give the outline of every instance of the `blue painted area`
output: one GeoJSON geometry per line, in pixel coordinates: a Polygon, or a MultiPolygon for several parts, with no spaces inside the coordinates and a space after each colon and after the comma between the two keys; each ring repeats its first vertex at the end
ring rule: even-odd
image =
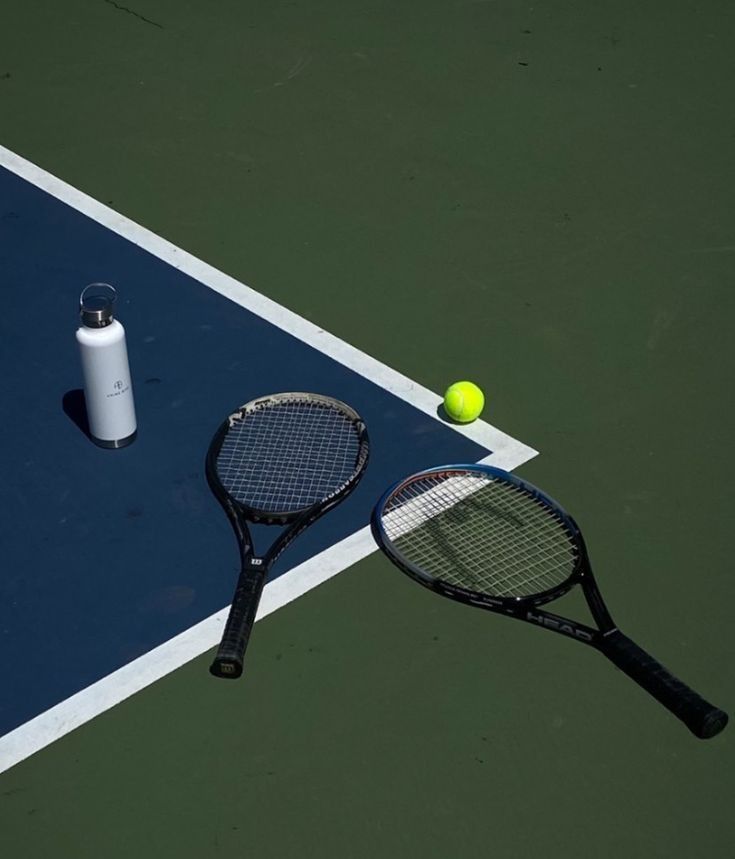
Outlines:
{"type": "MultiPolygon", "coordinates": [[[[356,374],[4,170],[0,168],[0,273],[3,296],[0,341],[3,444],[0,453],[0,544],[4,561],[0,575],[0,736],[220,609],[229,602],[237,571],[237,549],[228,522],[206,485],[203,463],[209,441],[220,420],[235,407],[259,395],[286,390],[312,390],[341,398],[359,411],[367,423],[372,444],[369,469],[355,495],[292,544],[274,569],[275,576],[367,524],[373,503],[389,483],[410,472],[447,461],[476,461],[488,452],[356,374]],[[118,316],[126,327],[139,423],[139,439],[131,446],[116,452],[92,445],[70,415],[81,376],[74,335],[79,293],[86,283],[102,280],[114,284],[120,293],[118,316]]],[[[273,533],[256,530],[256,548],[269,545],[273,533]]]]}

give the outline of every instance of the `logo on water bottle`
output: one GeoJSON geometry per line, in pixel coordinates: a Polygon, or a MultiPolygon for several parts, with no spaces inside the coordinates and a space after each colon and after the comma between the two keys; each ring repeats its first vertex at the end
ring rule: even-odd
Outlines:
{"type": "Polygon", "coordinates": [[[115,397],[119,396],[129,390],[129,385],[126,385],[124,381],[118,380],[113,383],[114,392],[106,395],[108,398],[115,397]]]}

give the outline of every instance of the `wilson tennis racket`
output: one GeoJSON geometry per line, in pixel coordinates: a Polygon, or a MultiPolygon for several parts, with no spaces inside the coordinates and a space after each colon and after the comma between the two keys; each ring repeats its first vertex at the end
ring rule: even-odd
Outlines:
{"type": "Polygon", "coordinates": [[[367,430],[359,415],[345,404],[325,396],[306,393],[283,393],[257,399],[242,406],[225,420],[214,435],[206,459],[206,472],[210,486],[227,513],[239,542],[241,570],[223,636],[210,670],[217,677],[238,678],[242,672],[244,656],[268,572],[281,553],[303,530],[346,498],[356,487],[366,467],[369,451],[367,430]],[[282,530],[264,556],[256,556],[247,522],[282,526],[282,530]]]}
{"type": "Polygon", "coordinates": [[[705,701],[621,632],[614,623],[595,582],[581,532],[572,518],[552,499],[533,486],[502,470],[480,465],[453,465],[427,470],[404,479],[387,491],[374,508],[371,525],[376,542],[391,561],[416,581],[442,595],[559,632],[600,650],[603,654],[680,719],[698,738],[707,739],[721,732],[729,720],[727,714],[705,701]],[[576,585],[581,585],[597,629],[543,610],[539,607],[559,597],[576,585]]]}

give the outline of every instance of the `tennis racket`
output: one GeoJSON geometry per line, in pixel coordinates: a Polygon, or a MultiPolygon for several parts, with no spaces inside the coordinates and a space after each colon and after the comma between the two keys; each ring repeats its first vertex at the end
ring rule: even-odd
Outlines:
{"type": "Polygon", "coordinates": [[[704,700],[621,632],[614,623],[595,582],[581,532],[569,514],[539,489],[500,469],[479,465],[451,465],[424,471],[404,479],[388,490],[376,505],[370,524],[379,547],[400,569],[421,584],[446,597],[506,615],[567,635],[596,648],[681,720],[699,739],[711,738],[724,729],[729,716],[704,700]],[[574,586],[580,584],[597,628],[544,611],[540,607],[566,593],[574,586]]]}
{"type": "Polygon", "coordinates": [[[355,489],[366,467],[369,451],[367,430],[359,415],[345,404],[328,397],[309,393],[283,393],[259,398],[242,406],[222,423],[213,437],[206,459],[206,473],[210,487],[229,517],[238,541],[241,560],[241,570],[223,636],[210,670],[215,676],[234,679],[242,674],[244,656],[268,572],[285,548],[306,528],[342,501],[355,489]],[[247,522],[282,526],[281,532],[264,555],[256,556],[247,522]]]}

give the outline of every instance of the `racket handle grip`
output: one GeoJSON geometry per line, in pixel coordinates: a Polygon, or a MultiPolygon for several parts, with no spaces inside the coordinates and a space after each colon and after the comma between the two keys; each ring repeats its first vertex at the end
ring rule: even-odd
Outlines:
{"type": "Polygon", "coordinates": [[[709,703],[686,685],[675,677],[661,664],[621,632],[616,630],[605,635],[601,648],[603,652],[613,663],[655,698],[686,725],[695,736],[702,739],[708,739],[720,733],[728,722],[727,714],[709,703]]]}
{"type": "Polygon", "coordinates": [[[210,673],[220,678],[237,679],[242,675],[244,656],[253,626],[265,582],[267,568],[265,564],[256,563],[245,564],[240,574],[223,635],[214,659],[210,667],[210,673]]]}

